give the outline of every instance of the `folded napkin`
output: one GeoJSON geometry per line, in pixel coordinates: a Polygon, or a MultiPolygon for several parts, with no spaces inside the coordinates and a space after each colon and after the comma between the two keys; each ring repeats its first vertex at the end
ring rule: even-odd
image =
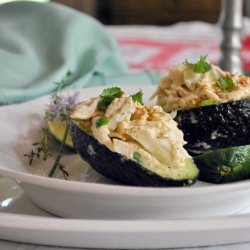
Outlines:
{"type": "Polygon", "coordinates": [[[52,82],[66,81],[67,87],[72,89],[95,85],[128,83],[135,84],[148,83],[153,81],[157,82],[158,74],[150,75],[146,73],[135,74],[129,73],[126,66],[120,57],[115,43],[102,25],[97,21],[89,16],[58,4],[52,3],[18,2],[12,2],[0,6],[0,66],[1,70],[0,85],[0,104],[7,104],[26,101],[55,91],[58,86],[52,82]],[[67,71],[73,72],[66,76],[67,71]]]}

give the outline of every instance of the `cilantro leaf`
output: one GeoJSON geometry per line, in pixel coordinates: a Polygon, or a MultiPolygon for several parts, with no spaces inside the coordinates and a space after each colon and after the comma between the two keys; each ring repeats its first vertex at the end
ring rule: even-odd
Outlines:
{"type": "Polygon", "coordinates": [[[133,95],[132,94],[132,99],[134,102],[138,102],[143,105],[144,105],[142,98],[143,94],[141,90],[140,91],[136,93],[133,95]]]}
{"type": "Polygon", "coordinates": [[[122,91],[119,87],[112,87],[110,88],[104,89],[101,95],[102,98],[106,100],[111,100],[111,101],[116,98],[121,96],[123,92],[122,91]]]}
{"type": "Polygon", "coordinates": [[[217,81],[216,83],[217,87],[221,89],[223,92],[227,92],[231,91],[236,88],[237,84],[234,80],[234,79],[229,77],[223,76],[221,76],[217,81]]]}
{"type": "Polygon", "coordinates": [[[104,125],[108,124],[109,120],[107,117],[103,117],[99,118],[96,122],[96,127],[98,128],[104,125]]]}
{"type": "Polygon", "coordinates": [[[201,56],[199,60],[195,65],[195,69],[194,69],[196,73],[204,73],[211,70],[212,66],[211,68],[211,64],[209,64],[206,60],[206,56],[201,56]]]}
{"type": "Polygon", "coordinates": [[[123,94],[122,90],[118,87],[113,87],[105,89],[104,89],[101,95],[100,94],[101,99],[98,101],[97,105],[97,109],[101,111],[105,111],[107,108],[115,98],[119,97],[123,94]]]}
{"type": "Polygon", "coordinates": [[[105,111],[112,101],[108,101],[104,99],[100,99],[97,104],[97,109],[100,111],[105,111]]]}

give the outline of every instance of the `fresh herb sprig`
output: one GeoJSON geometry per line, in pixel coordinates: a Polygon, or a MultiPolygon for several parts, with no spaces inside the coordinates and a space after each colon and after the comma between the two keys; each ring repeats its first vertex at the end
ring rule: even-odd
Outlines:
{"type": "Polygon", "coordinates": [[[143,94],[141,90],[140,91],[136,93],[131,96],[133,101],[136,102],[141,103],[139,104],[144,105],[143,100],[142,101],[143,94]]]}
{"type": "Polygon", "coordinates": [[[49,172],[48,177],[52,177],[54,174],[57,168],[62,172],[65,179],[67,179],[68,175],[68,173],[65,169],[65,168],[60,162],[62,155],[62,151],[65,144],[66,139],[68,134],[68,131],[69,127],[67,123],[64,133],[63,139],[60,146],[59,150],[57,154],[55,154],[54,161],[54,162],[49,172]]]}
{"type": "Polygon", "coordinates": [[[212,66],[211,68],[211,64],[209,64],[206,60],[206,56],[201,56],[199,60],[195,65],[195,72],[198,73],[204,73],[211,70],[212,66]]]}
{"type": "MultiPolygon", "coordinates": [[[[122,96],[123,92],[119,87],[110,87],[112,88],[107,88],[103,90],[102,94],[100,95],[100,99],[97,104],[97,109],[101,111],[106,111],[107,108],[115,98],[118,98],[122,96]]],[[[132,99],[134,102],[138,102],[143,105],[143,99],[142,101],[143,94],[141,90],[140,91],[132,95],[131,94],[132,99]]]]}
{"type": "Polygon", "coordinates": [[[29,165],[32,165],[34,159],[41,159],[45,161],[49,158],[52,158],[54,162],[49,172],[48,176],[52,177],[57,169],[61,171],[65,179],[67,180],[68,174],[64,167],[61,163],[61,159],[63,155],[62,153],[68,133],[69,128],[68,125],[69,113],[73,105],[77,103],[78,92],[74,94],[69,96],[65,96],[59,93],[63,88],[69,85],[70,79],[73,74],[71,71],[67,71],[65,77],[60,82],[54,83],[58,86],[55,93],[51,95],[49,104],[45,110],[44,122],[44,126],[41,130],[41,135],[39,141],[32,144],[33,147],[29,153],[24,155],[29,159],[29,165]],[[51,135],[49,131],[48,122],[57,119],[63,122],[66,122],[66,127],[64,133],[63,139],[61,143],[58,151],[55,151],[53,147],[52,148],[50,144],[51,140],[51,135]]]}
{"type": "Polygon", "coordinates": [[[97,109],[101,111],[105,111],[107,108],[115,98],[119,98],[123,93],[121,89],[118,87],[112,87],[110,88],[104,89],[101,95],[100,94],[101,99],[98,101],[97,105],[97,109]]]}
{"type": "Polygon", "coordinates": [[[194,64],[191,63],[186,60],[185,59],[185,64],[189,65],[193,67],[195,72],[198,73],[202,73],[202,74],[207,72],[211,70],[212,68],[211,64],[206,61],[206,57],[208,56],[201,56],[198,62],[194,64]]]}
{"type": "Polygon", "coordinates": [[[224,76],[221,76],[216,82],[216,86],[224,92],[229,92],[233,90],[237,87],[237,83],[235,82],[233,78],[224,76]]]}

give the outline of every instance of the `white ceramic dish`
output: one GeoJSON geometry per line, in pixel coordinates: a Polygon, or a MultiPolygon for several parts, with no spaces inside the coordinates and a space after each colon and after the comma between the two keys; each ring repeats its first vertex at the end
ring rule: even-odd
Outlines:
{"type": "MultiPolygon", "coordinates": [[[[222,185],[207,185],[204,183],[197,183],[194,187],[168,188],[148,188],[124,186],[113,184],[90,169],[88,165],[81,160],[76,155],[72,155],[65,157],[65,162],[71,175],[70,176],[71,181],[66,181],[58,179],[44,177],[31,174],[29,171],[44,175],[48,166],[44,165],[36,165],[30,168],[27,167],[27,159],[22,155],[30,150],[32,142],[36,141],[38,136],[37,132],[41,126],[44,109],[44,105],[48,102],[49,97],[45,97],[29,102],[23,104],[0,107],[0,114],[1,120],[0,129],[1,133],[0,158],[0,174],[16,180],[31,200],[40,207],[52,213],[63,217],[97,219],[158,219],[189,218],[209,216],[230,215],[246,207],[250,204],[250,182],[248,181],[222,185]]],[[[81,98],[86,99],[98,95],[103,88],[87,88],[81,91],[81,98]]],[[[156,87],[150,86],[139,86],[145,94],[145,101],[153,92],[156,87]]],[[[139,87],[135,86],[127,86],[122,88],[129,94],[135,93],[139,87]]]]}
{"type": "Polygon", "coordinates": [[[7,178],[0,178],[0,239],[36,244],[60,246],[68,247],[120,249],[140,249],[173,248],[190,247],[236,243],[240,243],[249,241],[250,224],[250,209],[241,212],[241,215],[227,216],[195,219],[159,220],[101,220],[65,219],[57,218],[39,209],[30,201],[19,187],[14,182],[7,178]]]}

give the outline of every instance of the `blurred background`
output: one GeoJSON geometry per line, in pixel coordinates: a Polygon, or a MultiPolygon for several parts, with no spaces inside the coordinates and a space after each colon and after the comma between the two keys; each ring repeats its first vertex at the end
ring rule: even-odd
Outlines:
{"type": "MultiPolygon", "coordinates": [[[[105,24],[112,25],[146,24],[159,25],[167,25],[175,23],[179,21],[190,21],[197,20],[212,23],[217,22],[219,16],[221,0],[50,0],[52,1],[61,3],[83,12],[90,14],[105,24]]],[[[250,16],[250,0],[244,0],[244,15],[250,16]]],[[[8,0],[0,0],[0,3],[9,2],[8,0]]],[[[49,0],[35,0],[42,2],[46,2],[49,0]]]]}
{"type": "Polygon", "coordinates": [[[87,12],[98,19],[105,24],[119,25],[128,24],[142,24],[165,25],[173,24],[179,21],[184,21],[199,20],[213,23],[217,21],[220,10],[220,0],[145,0],[74,0],[54,0],[84,12],[87,12]]]}
{"type": "MultiPolygon", "coordinates": [[[[101,23],[105,24],[107,29],[117,42],[121,54],[130,69],[138,71],[145,70],[158,70],[163,71],[186,58],[191,58],[195,61],[201,55],[208,55],[209,60],[213,63],[218,64],[221,56],[220,46],[222,37],[220,25],[217,26],[221,11],[221,0],[32,0],[38,2],[56,2],[88,14],[99,20],[101,23]]],[[[250,70],[250,19],[244,19],[244,25],[241,39],[242,43],[241,55],[243,64],[245,69],[250,70]]],[[[243,15],[250,18],[250,0],[243,0],[243,15]]],[[[0,0],[1,3],[19,0],[0,0]]]]}

